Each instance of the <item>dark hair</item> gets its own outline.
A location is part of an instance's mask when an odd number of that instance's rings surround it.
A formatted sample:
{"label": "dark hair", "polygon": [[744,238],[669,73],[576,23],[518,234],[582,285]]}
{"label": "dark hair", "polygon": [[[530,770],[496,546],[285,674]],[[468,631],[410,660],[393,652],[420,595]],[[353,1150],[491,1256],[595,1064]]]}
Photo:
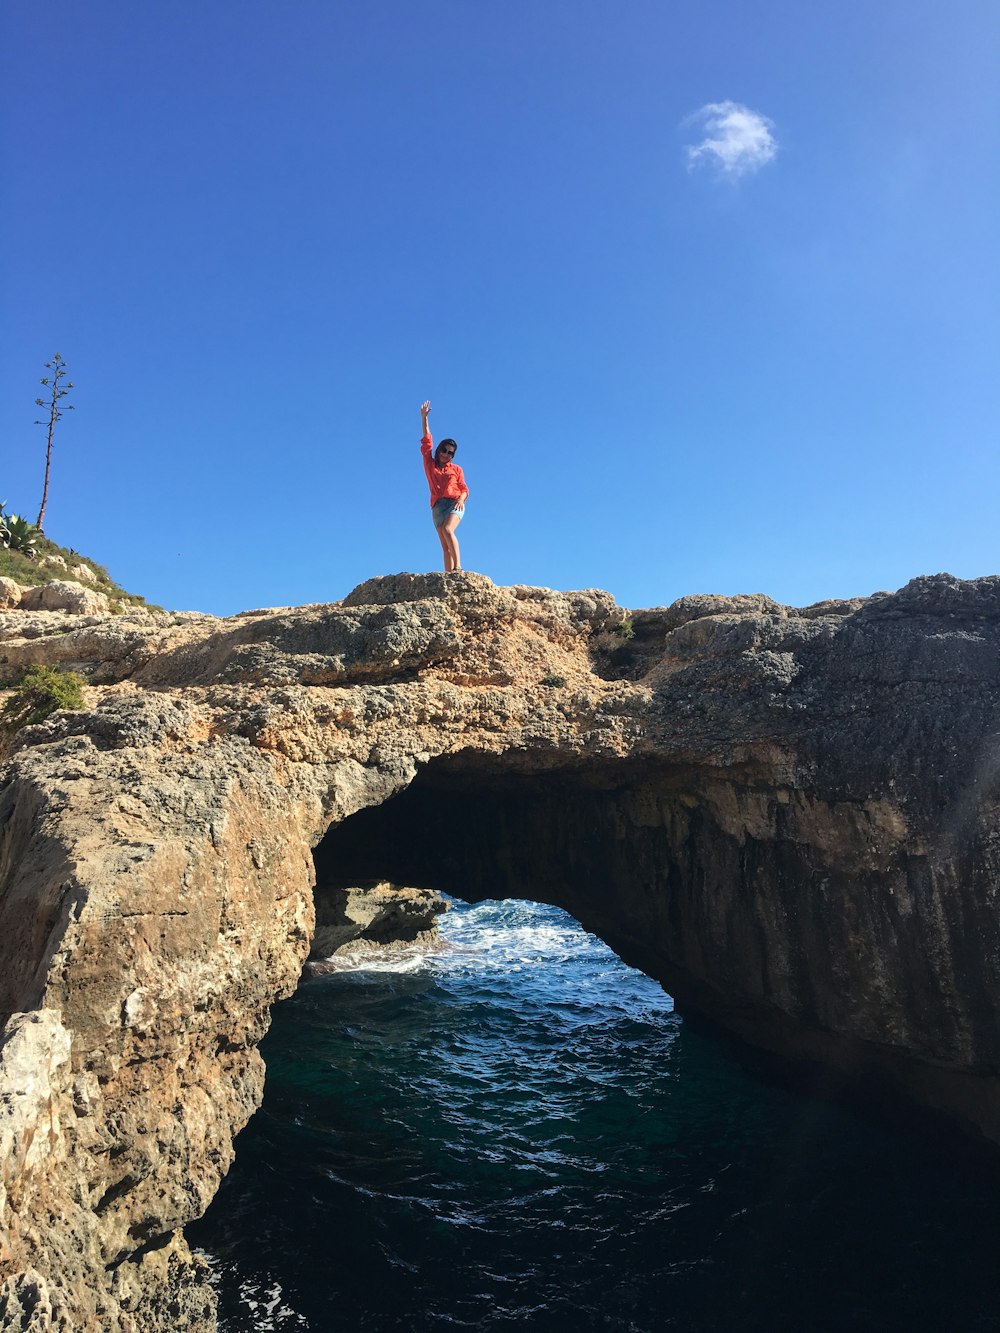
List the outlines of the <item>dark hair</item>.
{"label": "dark hair", "polygon": [[457,450],[457,444],[455,440],[447,437],[440,441],[435,451],[434,458],[435,462],[439,463],[440,453],[441,449],[445,446],[451,446],[453,451],[452,457]]}

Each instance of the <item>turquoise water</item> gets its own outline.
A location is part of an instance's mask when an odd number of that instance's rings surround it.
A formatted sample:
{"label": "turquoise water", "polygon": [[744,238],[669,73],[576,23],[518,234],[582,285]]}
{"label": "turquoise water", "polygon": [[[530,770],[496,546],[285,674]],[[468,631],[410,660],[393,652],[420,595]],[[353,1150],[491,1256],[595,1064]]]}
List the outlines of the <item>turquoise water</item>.
{"label": "turquoise water", "polygon": [[920,1138],[758,1080],[739,1065],[722,1044],[685,1026],[658,985],[634,971],[559,910],[534,903],[456,904],[443,923],[448,949],[344,969],[308,981],[278,1010],[263,1049],[269,1074],[263,1109],[237,1141],[237,1161],[207,1217],[188,1235],[213,1258],[225,1329],[232,1333],[266,1330],[559,1330],[850,1333],[854,1330],[981,1333],[1000,1329],[1000,1196],[995,1181]]}

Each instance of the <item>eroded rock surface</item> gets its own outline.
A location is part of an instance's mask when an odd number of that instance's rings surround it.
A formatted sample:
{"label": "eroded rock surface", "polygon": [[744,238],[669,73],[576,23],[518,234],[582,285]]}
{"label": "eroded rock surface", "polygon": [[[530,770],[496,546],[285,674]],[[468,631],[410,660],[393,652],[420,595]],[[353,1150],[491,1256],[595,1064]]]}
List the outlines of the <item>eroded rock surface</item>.
{"label": "eroded rock surface", "polygon": [[404,887],[385,882],[372,884],[346,886],[318,883],[315,890],[316,922],[309,956],[315,960],[328,960],[338,954],[392,950],[416,946],[435,947],[441,942],[436,919],[449,909],[449,901],[434,889]]}
{"label": "eroded rock surface", "polygon": [[880,1076],[1000,1142],[1000,945],[996,900],[1000,871],[1000,579],[919,578],[898,593],[795,610],[762,597],[697,597],[629,615],[607,593],[496,587],[480,575],[373,578],[335,605],[255,611],[225,620],[144,612],[115,617],[44,609],[0,611],[0,668],[7,683],[33,661],[74,667],[89,680],[87,711],[58,715],[20,735],[0,789],[0,1018],[6,1019],[0,1069],[0,1326],[141,1332],[213,1328],[212,1297],[181,1228],[204,1210],[232,1158],[232,1139],[259,1103],[263,1072],[257,1049],[275,999],[295,988],[314,933],[313,883],[389,882],[468,897],[530,896],[561,904],[679,999],[770,1049]]}

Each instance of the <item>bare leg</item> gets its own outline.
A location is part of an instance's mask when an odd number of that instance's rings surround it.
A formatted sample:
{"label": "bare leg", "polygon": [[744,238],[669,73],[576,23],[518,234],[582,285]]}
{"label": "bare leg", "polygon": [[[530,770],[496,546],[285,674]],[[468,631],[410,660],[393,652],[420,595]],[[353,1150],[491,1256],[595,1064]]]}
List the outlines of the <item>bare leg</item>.
{"label": "bare leg", "polygon": [[449,534],[446,533],[444,525],[435,528],[441,544],[444,558],[444,566],[445,572],[450,572],[454,567],[452,551],[452,542]]}
{"label": "bare leg", "polygon": [[451,572],[461,568],[459,543],[457,539],[456,530],[462,516],[461,514],[451,514],[439,530],[445,555],[445,572]]}

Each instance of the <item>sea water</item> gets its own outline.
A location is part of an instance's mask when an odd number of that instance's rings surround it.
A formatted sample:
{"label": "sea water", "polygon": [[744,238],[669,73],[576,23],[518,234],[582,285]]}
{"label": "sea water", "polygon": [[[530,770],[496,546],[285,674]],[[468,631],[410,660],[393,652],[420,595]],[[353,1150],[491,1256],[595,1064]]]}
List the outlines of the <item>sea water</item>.
{"label": "sea water", "polygon": [[263,1108],[237,1141],[237,1161],[205,1219],[188,1234],[210,1257],[227,1333],[269,1330],[605,1330],[616,1333],[764,1333],[979,1333],[1000,1329],[1000,1198],[995,1178],[902,1128],[782,1088],[747,1071],[724,1043],[683,1023],[664,991],[552,906],[510,901],[455,905],[442,922],[444,949],[356,959],[305,983],[277,1009],[263,1048],[268,1073]]}

